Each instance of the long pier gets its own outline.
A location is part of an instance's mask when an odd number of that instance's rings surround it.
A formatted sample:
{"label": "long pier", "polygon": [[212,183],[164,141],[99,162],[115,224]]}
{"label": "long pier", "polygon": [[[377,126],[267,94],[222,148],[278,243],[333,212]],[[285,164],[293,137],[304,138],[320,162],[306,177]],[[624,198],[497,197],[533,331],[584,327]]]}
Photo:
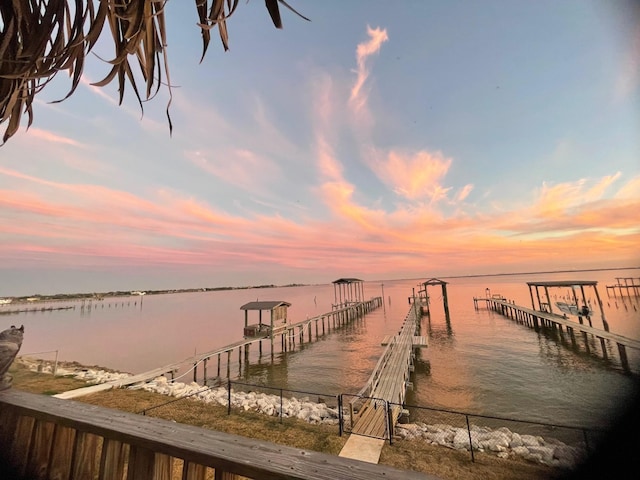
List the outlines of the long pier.
{"label": "long pier", "polygon": [[614,342],[617,346],[621,364],[625,371],[630,371],[626,348],[640,349],[640,341],[597,328],[583,323],[582,316],[578,317],[580,322],[573,321],[566,317],[551,313],[538,311],[518,305],[502,298],[473,298],[475,308],[484,301],[486,307],[520,323],[536,329],[543,327],[554,328],[562,332],[563,326],[575,345],[575,331],[581,332],[588,349],[587,337],[591,335],[600,341],[603,357],[608,358],[606,346],[606,340]]}
{"label": "long pier", "polygon": [[640,278],[628,277],[616,277],[616,284],[606,286],[607,294],[611,291],[616,298],[616,289],[620,297],[627,296],[631,297],[632,296],[640,297]]}
{"label": "long pier", "polygon": [[[55,395],[59,398],[75,398],[100,391],[148,382],[161,375],[170,374],[172,379],[179,370],[185,367],[193,369],[193,381],[197,381],[198,375],[198,366],[203,365],[203,378],[206,386],[208,375],[208,363],[213,358],[217,358],[217,377],[220,377],[222,355],[226,356],[226,377],[230,377],[230,368],[232,353],[237,350],[239,363],[249,362],[250,345],[257,343],[262,355],[262,341],[270,341],[272,356],[275,352],[273,348],[274,344],[270,336],[266,336],[245,339],[192,357],[122,379],[72,390]],[[374,297],[367,301],[345,303],[342,307],[320,315],[312,317],[296,323],[286,324],[286,328],[279,332],[281,347],[284,352],[295,348],[295,342],[297,337],[301,345],[305,340],[305,331],[308,343],[312,341],[313,327],[315,325],[315,339],[360,317],[372,310],[378,308],[382,305],[382,297]]]}
{"label": "long pier", "polygon": [[349,427],[351,435],[340,453],[341,456],[377,463],[385,439],[391,439],[393,435],[393,428],[403,412],[403,405],[407,389],[412,387],[409,376],[413,370],[414,348],[427,347],[427,338],[419,335],[423,304],[415,298],[398,334],[385,337],[382,343],[385,348],[377,364],[365,385],[349,402]]}
{"label": "long pier", "polygon": [[[316,340],[330,331],[345,325],[382,305],[382,297],[376,297],[362,302],[351,302],[340,308],[295,323],[287,324],[285,328],[276,335],[280,337],[281,350],[285,352],[295,348],[296,338],[301,346],[304,342],[306,333],[307,342],[313,341],[314,329]],[[248,338],[214,350],[199,354],[193,360],[193,377],[196,382],[198,365],[203,364],[205,384],[206,385],[208,363],[213,358],[217,358],[217,377],[221,377],[221,357],[226,354],[227,360],[226,365],[227,369],[226,376],[230,378],[230,367],[232,352],[237,349],[239,365],[243,360],[243,352],[245,362],[248,362],[251,345],[258,343],[259,353],[262,354],[262,341],[269,341],[271,345],[271,355],[275,353],[273,347],[274,343],[269,335],[266,334],[260,337]]]}

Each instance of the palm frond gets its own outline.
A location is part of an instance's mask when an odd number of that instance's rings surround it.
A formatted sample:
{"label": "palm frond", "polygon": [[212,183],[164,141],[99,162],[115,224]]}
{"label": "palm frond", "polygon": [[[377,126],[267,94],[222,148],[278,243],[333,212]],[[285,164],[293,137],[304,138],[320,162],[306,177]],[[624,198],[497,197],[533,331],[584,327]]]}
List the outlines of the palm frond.
{"label": "palm frond", "polygon": [[[167,40],[165,17],[165,7],[168,0],[3,0],[0,4],[0,124],[7,123],[2,140],[3,144],[18,131],[23,114],[28,115],[28,127],[33,123],[33,102],[37,94],[61,71],[68,71],[71,81],[68,93],[61,101],[72,95],[79,84],[87,55],[92,51],[107,23],[114,48],[114,56],[108,62],[112,67],[105,77],[93,85],[104,86],[117,79],[120,103],[122,103],[127,85],[131,87],[142,109],[143,97],[148,100],[165,84],[170,92],[167,113],[170,132],[172,127],[169,111],[171,100],[171,84],[166,50]],[[229,43],[227,21],[238,7],[239,0],[194,0],[202,36],[202,61],[210,42],[210,31],[217,27],[223,47],[228,51]],[[278,5],[281,4],[306,20],[283,0],[264,0],[275,28],[283,28]],[[136,83],[136,75],[141,75],[145,86],[143,94]]]}

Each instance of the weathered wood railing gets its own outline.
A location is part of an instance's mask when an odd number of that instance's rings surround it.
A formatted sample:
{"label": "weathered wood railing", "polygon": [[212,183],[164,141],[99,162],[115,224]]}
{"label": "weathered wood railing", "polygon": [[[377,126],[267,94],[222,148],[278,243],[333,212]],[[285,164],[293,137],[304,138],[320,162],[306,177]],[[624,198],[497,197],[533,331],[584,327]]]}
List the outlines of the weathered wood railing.
{"label": "weathered wood railing", "polygon": [[229,480],[246,477],[256,479],[367,479],[378,478],[393,479],[434,478],[416,472],[404,471],[326,454],[277,445],[271,443],[92,405],[13,390],[0,391],[0,457],[7,465],[0,465],[5,475],[10,475],[7,469],[13,469],[19,478],[52,479],[114,479],[141,480],[178,478],[192,480],[209,478]]}
{"label": "weathered wood railing", "polygon": [[[421,304],[413,301],[398,335],[389,336],[384,342],[386,346],[371,375],[366,383],[358,393],[349,401],[351,431],[357,433],[366,433],[372,436],[389,435],[401,412],[400,408],[396,406],[388,411],[377,407],[381,401],[397,404],[403,404],[412,366],[415,334],[421,318]],[[373,409],[369,406],[375,407],[376,412],[375,416],[381,417],[390,414],[392,418],[386,422],[371,418]],[[376,425],[380,428],[376,431],[369,426]],[[366,419],[360,426],[362,418]]]}

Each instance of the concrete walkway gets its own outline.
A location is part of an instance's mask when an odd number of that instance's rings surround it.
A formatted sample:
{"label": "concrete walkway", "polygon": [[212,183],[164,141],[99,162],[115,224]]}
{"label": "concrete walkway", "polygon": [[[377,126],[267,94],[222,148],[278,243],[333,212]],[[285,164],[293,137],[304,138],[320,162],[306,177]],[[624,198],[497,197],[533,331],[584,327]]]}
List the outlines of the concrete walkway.
{"label": "concrete walkway", "polygon": [[381,451],[385,441],[382,439],[351,434],[350,436],[339,454],[340,457],[350,458],[375,464],[379,462]]}

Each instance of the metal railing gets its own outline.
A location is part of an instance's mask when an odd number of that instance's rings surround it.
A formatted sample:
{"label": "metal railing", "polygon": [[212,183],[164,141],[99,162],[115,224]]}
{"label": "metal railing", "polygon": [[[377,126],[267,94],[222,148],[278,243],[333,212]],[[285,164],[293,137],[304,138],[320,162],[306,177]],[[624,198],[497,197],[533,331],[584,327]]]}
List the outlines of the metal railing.
{"label": "metal railing", "polygon": [[[475,452],[486,451],[498,454],[507,450],[525,446],[531,450],[530,460],[542,460],[535,455],[549,453],[541,447],[549,446],[558,451],[566,448],[571,449],[571,455],[582,459],[589,455],[606,430],[590,427],[550,423],[527,419],[488,415],[438,408],[397,403],[356,394],[329,394],[318,392],[302,391],[237,381],[228,380],[215,386],[210,386],[191,393],[145,409],[139,412],[144,415],[148,412],[190,398],[197,397],[210,390],[224,388],[227,415],[236,414],[242,415],[245,409],[240,402],[234,399],[234,393],[271,394],[272,416],[277,416],[282,423],[285,419],[304,418],[287,410],[287,405],[294,399],[300,404],[324,404],[331,413],[331,417],[326,417],[319,422],[337,426],[339,436],[347,433],[384,438],[391,446],[396,438],[421,438],[433,444],[469,451],[471,460],[475,462]],[[359,411],[368,402],[384,412],[384,435],[375,435],[354,430]],[[409,417],[412,424],[405,426]]]}

